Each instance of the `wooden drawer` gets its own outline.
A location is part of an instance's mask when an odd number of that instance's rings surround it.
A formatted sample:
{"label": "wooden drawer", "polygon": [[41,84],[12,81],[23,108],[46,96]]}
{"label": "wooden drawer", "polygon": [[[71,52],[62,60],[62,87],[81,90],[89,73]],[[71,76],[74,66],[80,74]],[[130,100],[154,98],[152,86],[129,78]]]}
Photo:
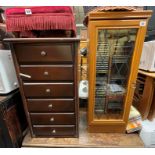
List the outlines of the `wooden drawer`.
{"label": "wooden drawer", "polygon": [[30,77],[22,76],[20,77],[25,81],[36,80],[40,81],[38,80],[50,80],[48,81],[52,80],[59,81],[57,80],[61,81],[59,80],[66,81],[73,81],[73,66],[71,65],[24,65],[20,66],[20,72],[25,75],[27,75]]}
{"label": "wooden drawer", "polygon": [[74,88],[73,83],[25,83],[23,84],[24,92],[26,97],[35,97],[40,98],[47,97],[51,98],[49,97],[71,97],[71,99],[74,95]]}
{"label": "wooden drawer", "polygon": [[18,61],[21,63],[32,62],[39,62],[37,63],[48,62],[50,63],[55,62],[71,62],[73,61],[72,54],[72,44],[64,44],[58,43],[60,44],[54,43],[47,44],[39,43],[37,44],[18,44],[14,45],[14,47]]}
{"label": "wooden drawer", "polygon": [[56,125],[70,125],[75,124],[76,120],[75,119],[75,114],[73,113],[62,113],[64,114],[56,113],[57,114],[43,113],[40,114],[36,113],[30,113],[31,121],[33,125],[53,125],[51,124]]}
{"label": "wooden drawer", "polygon": [[75,110],[75,103],[74,99],[27,99],[28,104],[28,108],[30,112],[74,112]]}
{"label": "wooden drawer", "polygon": [[35,135],[38,136],[50,136],[54,137],[61,136],[66,136],[64,137],[68,136],[72,136],[76,134],[75,126],[74,125],[60,126],[53,126],[53,125],[49,127],[50,126],[39,126],[35,125],[34,127],[33,125],[33,130]]}

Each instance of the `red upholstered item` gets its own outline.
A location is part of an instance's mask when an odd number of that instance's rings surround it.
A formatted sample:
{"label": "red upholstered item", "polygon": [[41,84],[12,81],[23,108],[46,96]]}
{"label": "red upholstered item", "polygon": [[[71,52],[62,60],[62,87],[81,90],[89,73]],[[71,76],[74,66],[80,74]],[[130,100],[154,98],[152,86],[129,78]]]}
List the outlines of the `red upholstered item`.
{"label": "red upholstered item", "polygon": [[[76,29],[73,12],[72,7],[66,6],[45,6],[41,7],[37,6],[38,7],[26,7],[10,8],[6,9],[5,13],[6,15],[6,19],[7,31],[20,31],[39,30],[71,30],[74,32],[74,36],[76,36]],[[33,14],[27,15],[25,13],[25,9],[30,9],[32,13]]]}
{"label": "red upholstered item", "polygon": [[10,8],[6,9],[6,15],[18,15],[16,14],[20,15],[23,14],[25,15],[25,9],[31,9],[31,10],[33,14],[44,13],[73,13],[73,11],[71,7],[65,6],[39,6],[37,7],[26,7]]}

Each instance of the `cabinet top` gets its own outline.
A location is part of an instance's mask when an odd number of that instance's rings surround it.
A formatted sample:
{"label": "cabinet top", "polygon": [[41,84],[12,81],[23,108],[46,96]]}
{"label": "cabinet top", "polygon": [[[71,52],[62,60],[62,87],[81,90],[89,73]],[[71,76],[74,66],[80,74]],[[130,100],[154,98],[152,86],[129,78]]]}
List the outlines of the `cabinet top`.
{"label": "cabinet top", "polygon": [[19,43],[35,43],[33,42],[37,43],[38,41],[38,43],[45,42],[61,42],[59,43],[64,42],[78,42],[81,40],[78,38],[7,38],[2,41],[6,42]]}
{"label": "cabinet top", "polygon": [[153,12],[152,10],[145,10],[141,11],[111,11],[107,12],[109,11],[105,12],[90,12],[88,15],[89,20],[93,20],[106,19],[143,19],[150,18]]}

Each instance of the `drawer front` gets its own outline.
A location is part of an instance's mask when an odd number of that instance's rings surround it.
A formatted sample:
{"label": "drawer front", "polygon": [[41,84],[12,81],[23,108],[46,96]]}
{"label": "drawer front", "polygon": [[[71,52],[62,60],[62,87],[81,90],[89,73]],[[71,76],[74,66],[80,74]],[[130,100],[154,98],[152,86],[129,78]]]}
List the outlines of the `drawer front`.
{"label": "drawer front", "polygon": [[61,66],[63,65],[55,66],[56,65],[52,66],[51,65],[49,66],[41,65],[35,66],[37,65],[33,66],[23,65],[20,67],[20,72],[25,75],[28,75],[28,77],[26,76],[21,76],[21,77],[24,81],[39,80],[37,81],[42,80],[47,80],[51,81],[49,80],[64,81],[73,81],[73,66],[71,65]]}
{"label": "drawer front", "polygon": [[33,125],[70,125],[75,124],[76,120],[75,119],[75,115],[74,113],[58,114],[52,114],[48,113],[47,115],[47,113],[41,114],[37,114],[33,113],[32,115],[32,113],[30,114],[31,120]]}
{"label": "drawer front", "polygon": [[68,136],[72,136],[76,134],[75,133],[76,130],[74,125],[69,125],[71,126],[63,126],[57,127],[59,126],[53,126],[49,127],[48,125],[48,127],[44,126],[45,127],[35,126],[33,128],[34,134],[37,136],[53,136],[51,137],[60,136],[66,136],[64,137]]}
{"label": "drawer front", "polygon": [[23,84],[24,92],[26,97],[39,97],[37,98],[46,97],[71,97],[71,99],[74,95],[74,88],[73,83],[45,83],[46,84],[40,83],[25,83]]}
{"label": "drawer front", "polygon": [[14,46],[18,61],[21,63],[32,62],[39,62],[37,63],[46,62],[50,62],[48,63],[57,62],[73,62],[72,53],[72,44],[56,44],[58,43],[52,44],[53,43],[48,44],[44,44],[38,43],[40,44],[20,44],[14,45]]}
{"label": "drawer front", "polygon": [[75,110],[75,103],[74,99],[27,99],[28,105],[28,110],[31,112],[74,112]]}

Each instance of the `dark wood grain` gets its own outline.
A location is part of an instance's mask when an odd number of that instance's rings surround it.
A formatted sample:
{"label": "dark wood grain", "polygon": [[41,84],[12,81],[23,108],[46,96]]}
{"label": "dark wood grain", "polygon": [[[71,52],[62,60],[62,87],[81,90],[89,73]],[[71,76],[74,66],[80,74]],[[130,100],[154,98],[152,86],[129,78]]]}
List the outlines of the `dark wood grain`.
{"label": "dark wood grain", "polygon": [[79,45],[78,43],[75,43],[73,47],[74,51],[74,87],[75,97],[74,95],[75,99],[75,111],[78,117],[76,117],[76,127],[75,125],[76,131],[76,135],[74,136],[78,137],[79,135],[79,102],[78,87],[79,83],[78,78],[78,59]]}
{"label": "dark wood grain", "polygon": [[55,62],[72,62],[72,48],[71,44],[45,44],[39,43],[41,44],[17,44],[14,46],[19,63],[33,62],[43,63],[43,62],[45,63],[50,62],[48,63]]}
{"label": "dark wood grain", "polygon": [[30,112],[53,112],[51,113],[56,112],[74,112],[75,110],[75,103],[74,99],[29,99],[27,100],[28,104],[28,108]]}
{"label": "dark wood grain", "polygon": [[10,44],[12,56],[13,58],[13,62],[15,66],[15,69],[19,83],[19,88],[23,103],[24,109],[28,124],[30,132],[32,137],[35,135],[33,135],[32,124],[31,123],[29,114],[26,100],[24,93],[22,80],[19,75],[20,71],[19,70],[19,64],[17,60],[16,54],[13,47],[13,44]]}
{"label": "dark wood grain", "polygon": [[[74,88],[73,83],[24,83],[23,88],[24,86],[24,92],[26,97],[39,97],[37,98],[46,97],[73,97],[74,95]],[[49,90],[50,92],[47,91]]]}
{"label": "dark wood grain", "polygon": [[[13,39],[9,38],[4,40],[5,42],[9,42],[11,47],[11,51],[13,55],[16,71],[20,86],[20,90],[24,104],[25,111],[29,125],[30,130],[32,138],[41,136],[35,132],[34,125],[31,120],[30,114],[35,114],[40,115],[44,118],[42,114],[46,114],[65,113],[72,113],[75,115],[71,118],[69,117],[67,121],[73,123],[74,125],[73,129],[66,130],[65,127],[63,134],[59,133],[59,131],[57,137],[78,137],[78,92],[77,69],[77,54],[79,39],[75,38],[15,38]],[[55,137],[54,135],[51,135],[50,130],[45,130],[50,133],[40,134],[44,137]],[[29,79],[20,76],[20,73],[27,74],[31,74]],[[47,108],[51,102],[53,111]],[[46,124],[42,124],[42,127],[49,126],[50,122]],[[40,116],[35,121],[41,121]],[[67,116],[65,118],[59,117],[62,122]]]}
{"label": "dark wood grain", "polygon": [[73,81],[74,77],[73,79],[73,66],[71,65],[22,65],[20,68],[20,72],[24,74],[29,75],[32,77],[30,78],[22,77],[21,76],[22,80],[27,81],[33,81],[31,80],[39,81],[43,80],[48,81],[53,81],[51,80],[58,81]]}
{"label": "dark wood grain", "polygon": [[58,114],[44,113],[30,113],[31,120],[33,125],[71,125],[75,124],[75,114],[73,113],[62,113],[64,114],[60,113],[59,114],[57,113]]}
{"label": "dark wood grain", "polygon": [[[62,126],[64,127],[60,126],[49,126],[51,127],[47,126],[44,126],[40,127],[42,126],[37,126],[33,127],[34,132],[36,136],[50,136],[55,137],[66,136],[64,137],[68,136],[72,136],[75,135],[75,126],[73,125],[69,126]],[[55,130],[56,132],[54,133],[51,131]]]}

